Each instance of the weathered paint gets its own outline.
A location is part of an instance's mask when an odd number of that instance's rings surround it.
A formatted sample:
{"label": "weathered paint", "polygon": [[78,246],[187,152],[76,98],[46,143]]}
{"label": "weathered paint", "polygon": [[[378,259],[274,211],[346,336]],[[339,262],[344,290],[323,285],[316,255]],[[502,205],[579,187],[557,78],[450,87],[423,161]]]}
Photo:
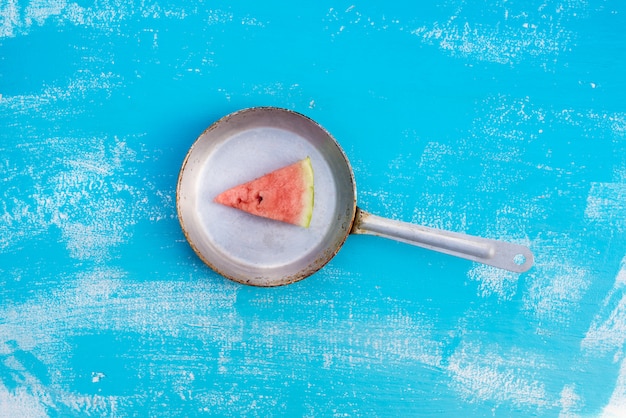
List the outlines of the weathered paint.
{"label": "weathered paint", "polygon": [[[625,5],[610,1],[472,1],[352,3],[119,1],[78,2],[0,0],[0,416],[192,416],[196,415],[293,416],[623,416],[626,409],[625,321],[626,193]],[[224,114],[249,106],[281,106],[306,114],[331,131],[346,152],[355,173],[359,204],[376,215],[528,245],[536,256],[534,268],[521,276],[374,237],[352,236],[328,265],[304,281],[268,290],[230,282],[208,269],[189,248],[175,215],[176,177],[188,148],[203,129]]]}

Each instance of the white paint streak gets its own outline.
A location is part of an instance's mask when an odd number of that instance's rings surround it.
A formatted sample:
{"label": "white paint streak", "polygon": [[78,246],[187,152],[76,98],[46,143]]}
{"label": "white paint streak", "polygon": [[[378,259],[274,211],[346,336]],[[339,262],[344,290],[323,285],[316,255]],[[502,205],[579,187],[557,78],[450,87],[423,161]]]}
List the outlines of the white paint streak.
{"label": "white paint streak", "polygon": [[[159,194],[149,182],[139,183],[136,166],[146,157],[128,144],[138,139],[103,136],[98,137],[55,137],[19,143],[8,155],[6,165],[11,175],[5,176],[3,189],[0,193],[0,252],[18,247],[21,240],[59,229],[70,256],[81,260],[90,259],[102,261],[110,257],[110,250],[127,240],[131,233],[130,228],[141,219],[156,220],[166,218],[168,194]],[[107,96],[121,86],[120,78],[113,74],[80,69],[62,86],[47,86],[39,94],[6,96],[0,97],[0,107],[10,118],[34,117],[53,121],[65,117],[64,113],[80,115],[84,110],[83,102],[94,97]],[[151,202],[155,197],[162,202]]]}
{"label": "white paint streak", "polygon": [[585,211],[585,216],[591,221],[616,230],[622,232],[626,232],[626,183],[592,183],[587,200],[587,205]]}
{"label": "white paint streak", "polygon": [[539,29],[535,26],[522,26],[521,28],[483,25],[460,21],[456,19],[450,19],[445,24],[434,23],[432,27],[420,27],[411,32],[427,43],[436,44],[443,50],[448,52],[453,56],[467,57],[479,61],[486,61],[503,64],[516,63],[529,58],[539,59],[541,57],[553,59],[562,51],[566,49],[571,35],[563,31],[552,33],[553,29]]}
{"label": "white paint streak", "polygon": [[[50,382],[43,384],[21,364],[12,366],[13,370],[23,369],[34,380],[25,387],[38,395],[24,399],[18,398],[19,394],[9,390],[12,402],[31,402],[31,410],[62,404],[76,412],[111,415],[119,405],[134,405],[145,393],[120,396],[95,396],[64,392],[67,383],[64,371],[72,369],[72,357],[66,355],[67,345],[95,333],[102,335],[112,332],[121,335],[134,334],[136,339],[151,339],[182,338],[210,348],[202,357],[203,366],[196,365],[193,349],[180,352],[138,353],[134,363],[138,373],[158,373],[181,399],[201,399],[212,394],[197,391],[195,369],[204,373],[204,367],[214,367],[217,374],[255,378],[260,373],[281,373],[273,365],[285,361],[285,356],[301,358],[327,369],[349,370],[362,367],[383,369],[421,366],[440,367],[442,359],[442,343],[432,337],[433,323],[427,316],[408,312],[400,307],[379,316],[363,310],[337,320],[319,322],[321,317],[303,318],[299,323],[283,316],[284,307],[293,308],[293,304],[300,304],[300,308],[318,312],[333,308],[334,300],[311,300],[299,297],[284,299],[275,293],[258,293],[268,298],[238,302],[238,293],[248,294],[238,286],[225,281],[212,284],[204,281],[182,280],[136,281],[118,269],[102,268],[92,271],[65,278],[60,286],[51,292],[37,295],[25,302],[0,307],[0,317],[6,318],[0,325],[0,335],[12,336],[11,349],[1,337],[0,344],[8,354],[15,348],[32,353],[45,365]],[[87,378],[91,385],[110,384],[109,365],[103,363],[90,370]],[[251,316],[242,317],[239,313],[239,302],[264,310],[270,307],[275,314],[261,319]],[[254,356],[254,364],[241,363],[241,349],[263,354],[262,358]],[[216,398],[206,403],[229,402],[223,394],[216,394]],[[364,301],[362,305],[380,306],[380,300]],[[140,369],[143,363],[148,363],[148,371]],[[183,364],[193,369],[181,369]],[[134,353],[127,353],[132,361]]]}
{"label": "white paint streak", "polygon": [[[89,27],[105,30],[112,30],[118,28],[121,22],[134,18],[153,19],[171,19],[182,20],[191,15],[198,13],[197,7],[186,8],[185,6],[175,7],[165,7],[160,2],[149,1],[143,2],[139,5],[119,0],[105,0],[97,2],[93,7],[82,6],[77,3],[64,0],[31,0],[22,6],[15,0],[8,0],[4,3],[0,3],[0,39],[22,35],[26,35],[34,28],[43,26],[54,20],[61,25],[66,24]],[[265,27],[267,23],[248,15],[237,16],[231,12],[219,9],[208,10],[207,23],[211,25],[230,23],[237,20],[243,25],[248,26]]]}
{"label": "white paint streak", "polygon": [[622,418],[625,416],[626,406],[626,360],[622,360],[617,379],[616,384],[608,403],[603,409],[600,416],[603,418]]}
{"label": "white paint streak", "polygon": [[61,15],[61,14],[67,6],[67,1],[63,0],[30,0],[30,1],[24,10],[24,23],[28,28],[34,24],[41,26],[50,18]]}
{"label": "white paint streak", "polygon": [[[554,64],[561,53],[569,51],[573,44],[574,35],[563,22],[567,18],[576,17],[576,12],[586,9],[586,3],[573,1],[543,4],[536,13],[529,14],[527,5],[517,10],[515,5],[500,4],[492,6],[499,11],[490,16],[494,19],[489,24],[489,15],[482,4],[478,5],[476,2],[462,1],[453,13],[440,21],[419,25],[403,23],[399,19],[389,18],[385,16],[369,16],[354,6],[349,8],[342,13],[332,7],[326,15],[326,21],[337,27],[331,33],[332,38],[341,35],[347,27],[355,27],[364,32],[393,29],[414,35],[427,44],[436,45],[442,50],[455,57],[469,58],[476,61],[485,61],[503,64],[514,64],[530,60],[546,69]],[[480,22],[473,21],[477,15],[483,17]],[[482,8],[477,12],[478,7]]]}
{"label": "white paint streak", "polygon": [[10,391],[0,380],[0,418],[31,418],[48,417],[45,407],[37,394],[30,393],[24,385]]}
{"label": "white paint streak", "polygon": [[530,316],[542,323],[553,324],[568,324],[589,287],[591,282],[588,271],[570,260],[576,256],[576,251],[567,249],[567,237],[561,237],[560,245],[564,249],[554,249],[538,244],[532,246],[541,256],[536,262],[534,271],[528,275],[529,287],[523,297],[524,308]]}
{"label": "white paint streak", "polygon": [[[510,167],[517,161],[524,158],[524,152],[529,140],[536,138],[536,134],[528,134],[543,126],[547,118],[551,116],[550,112],[534,104],[528,96],[522,97],[509,97],[501,95],[486,97],[482,104],[483,108],[474,121],[471,132],[471,136],[464,144],[466,148],[464,152],[473,156],[478,156],[484,160],[495,163],[505,163]],[[498,177],[497,172],[487,171],[488,177]]]}
{"label": "white paint streak", "polygon": [[[72,357],[67,355],[68,346],[82,335],[103,334],[113,331],[123,334],[134,333],[140,338],[155,336],[162,338],[191,332],[201,339],[225,346],[242,341],[241,322],[234,310],[237,286],[226,284],[218,289],[210,289],[202,282],[175,281],[141,282],[126,279],[126,274],[118,269],[103,268],[65,278],[62,285],[49,292],[41,293],[23,303],[5,304],[0,309],[0,352],[4,361],[4,371],[9,370],[19,383],[17,388],[8,389],[0,381],[0,411],[23,411],[29,416],[46,416],[46,409],[57,410],[63,405],[76,413],[113,416],[119,403],[134,404],[142,394],[137,393],[120,397],[67,392],[67,371],[72,369]],[[93,385],[101,383],[107,376],[111,366],[105,363],[88,377]],[[32,364],[22,363],[14,351],[27,352],[41,363],[40,370],[31,371]],[[168,355],[158,357],[168,368]],[[187,372],[186,382],[192,381]],[[173,376],[177,370],[169,370]]]}
{"label": "white paint streak", "polygon": [[626,256],[622,261],[620,269],[615,279],[614,285],[608,293],[603,302],[600,311],[595,317],[590,327],[581,343],[581,349],[588,354],[596,356],[600,356],[612,354],[614,363],[624,359],[624,348],[626,341]]}
{"label": "white paint streak", "polygon": [[481,297],[488,297],[494,295],[500,300],[511,300],[516,293],[518,284],[519,274],[506,271],[482,264],[474,267],[468,273],[468,277],[472,280],[479,282],[478,293]]}
{"label": "white paint streak", "polygon": [[90,395],[82,395],[66,392],[60,389],[55,391],[55,402],[51,397],[49,388],[27,374],[29,382],[20,382],[23,384],[14,390],[8,390],[0,381],[0,418],[45,418],[49,417],[48,411],[64,407],[75,413],[100,416],[115,416],[118,402],[116,397],[112,396]]}
{"label": "white paint streak", "polygon": [[108,96],[116,89],[121,87],[121,78],[117,75],[110,72],[104,73],[85,69],[75,72],[66,84],[58,86],[54,85],[46,85],[39,94],[15,95],[9,96],[5,95],[0,97],[0,109],[13,117],[28,115],[44,118],[51,121],[60,119],[68,115],[77,115],[83,112],[84,107],[75,104],[94,94],[100,94]]}
{"label": "white paint streak", "polygon": [[[27,177],[32,185],[27,194],[17,192],[10,182],[0,200],[0,252],[18,246],[21,239],[49,232],[53,226],[59,229],[70,256],[81,260],[90,259],[102,261],[110,257],[110,250],[128,239],[130,235],[130,228],[141,219],[163,218],[161,213],[166,209],[150,203],[151,195],[149,189],[132,186],[127,182],[133,177],[127,166],[141,162],[136,151],[130,148],[124,139],[103,137],[99,138],[56,138],[45,146],[37,145],[35,152],[27,152],[24,156],[26,169],[16,175],[23,179]],[[52,148],[57,158],[43,165],[36,175],[29,167],[46,158]]]}
{"label": "white paint streak", "polygon": [[54,0],[50,1],[40,0],[31,0],[24,6],[20,7],[20,4],[14,0],[9,0],[4,5],[0,5],[0,39],[4,37],[11,37],[27,34],[33,26],[42,26],[50,20],[55,19],[75,23],[83,20],[82,16],[86,10],[75,3],[69,3],[64,0]]}
{"label": "white paint streak", "polygon": [[[51,220],[51,224],[60,228],[70,254],[76,259],[99,258],[107,257],[109,249],[123,242],[128,236],[130,227],[143,217],[143,207],[147,200],[145,192],[121,181],[119,174],[123,172],[124,165],[136,160],[136,153],[128,147],[126,143],[116,138],[112,141],[106,137],[90,141],[93,148],[87,151],[75,150],[66,165],[66,169],[51,177],[52,192],[43,191],[34,195],[38,207],[45,207]],[[131,196],[130,203],[127,195]]]}
{"label": "white paint streak", "polygon": [[15,36],[15,29],[19,24],[19,10],[17,0],[7,0],[0,4],[0,39],[7,37]]}
{"label": "white paint streak", "polygon": [[584,403],[581,397],[577,392],[577,387],[573,384],[566,384],[563,388],[560,394],[560,398],[559,402],[561,409],[559,414],[559,418],[572,418],[579,417],[580,412],[584,406]]}
{"label": "white paint streak", "polygon": [[524,352],[514,348],[508,352],[497,345],[486,345],[479,343],[465,343],[461,344],[449,359],[448,371],[451,376],[452,387],[457,390],[462,397],[470,402],[479,402],[490,401],[498,403],[509,402],[518,407],[525,407],[542,408],[551,405],[545,386],[537,377],[542,369],[546,367],[543,361],[530,352]]}

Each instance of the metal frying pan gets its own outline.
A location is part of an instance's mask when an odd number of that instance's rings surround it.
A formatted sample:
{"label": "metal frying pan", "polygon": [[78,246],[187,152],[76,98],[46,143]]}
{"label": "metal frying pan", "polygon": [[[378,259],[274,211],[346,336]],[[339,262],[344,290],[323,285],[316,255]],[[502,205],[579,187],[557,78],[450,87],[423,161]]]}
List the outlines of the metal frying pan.
{"label": "metal frying pan", "polygon": [[[276,286],[291,283],[307,277],[320,269],[337,253],[349,234],[372,234],[404,242],[516,272],[524,272],[533,265],[533,256],[529,249],[519,245],[424,227],[384,218],[367,213],[356,206],[356,190],[353,172],[345,154],[331,135],[316,122],[296,112],[272,107],[248,108],[225,116],[203,132],[190,149],[183,163],[177,186],[177,211],[182,228],[192,248],[202,260],[218,273],[237,282],[259,286]],[[215,196],[227,189],[307,157],[311,157],[315,178],[315,204],[310,228],[303,228],[255,216],[212,202]]]}

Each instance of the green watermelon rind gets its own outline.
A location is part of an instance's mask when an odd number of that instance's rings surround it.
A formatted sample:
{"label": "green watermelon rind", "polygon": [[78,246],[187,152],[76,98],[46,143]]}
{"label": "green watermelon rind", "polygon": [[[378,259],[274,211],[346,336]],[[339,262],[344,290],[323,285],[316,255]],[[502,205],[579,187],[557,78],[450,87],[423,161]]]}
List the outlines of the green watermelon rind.
{"label": "green watermelon rind", "polygon": [[303,174],[303,179],[305,186],[306,193],[303,193],[302,200],[303,213],[299,225],[305,228],[309,227],[312,219],[314,203],[314,173],[310,157],[306,157],[301,163],[301,166]]}

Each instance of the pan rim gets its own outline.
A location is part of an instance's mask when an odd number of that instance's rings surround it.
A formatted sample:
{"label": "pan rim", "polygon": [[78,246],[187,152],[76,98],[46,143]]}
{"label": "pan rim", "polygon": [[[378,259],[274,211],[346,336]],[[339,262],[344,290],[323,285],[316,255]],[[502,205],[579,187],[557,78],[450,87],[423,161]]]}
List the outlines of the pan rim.
{"label": "pan rim", "polygon": [[[233,281],[254,286],[267,287],[281,286],[299,281],[312,275],[329,263],[339,251],[350,234],[354,223],[357,210],[356,198],[357,194],[354,173],[345,152],[334,137],[320,124],[311,118],[299,112],[281,107],[267,106],[256,106],[241,109],[221,117],[206,128],[195,140],[187,152],[182,164],[178,175],[176,191],[176,200],[177,216],[185,237],[195,254],[208,266],[217,273]],[[338,221],[344,221],[340,228],[343,233],[338,233],[332,244],[325,247],[323,251],[319,251],[314,262],[299,270],[294,274],[277,278],[251,277],[243,279],[228,271],[221,269],[206,256],[200,249],[191,234],[183,212],[181,197],[181,188],[189,161],[195,150],[206,135],[230,120],[241,117],[250,112],[267,112],[271,114],[286,114],[302,119],[319,131],[334,147],[333,152],[341,163],[344,177],[348,174],[346,181],[350,184],[351,194],[350,202],[346,201],[345,210],[346,216],[340,217]]]}

